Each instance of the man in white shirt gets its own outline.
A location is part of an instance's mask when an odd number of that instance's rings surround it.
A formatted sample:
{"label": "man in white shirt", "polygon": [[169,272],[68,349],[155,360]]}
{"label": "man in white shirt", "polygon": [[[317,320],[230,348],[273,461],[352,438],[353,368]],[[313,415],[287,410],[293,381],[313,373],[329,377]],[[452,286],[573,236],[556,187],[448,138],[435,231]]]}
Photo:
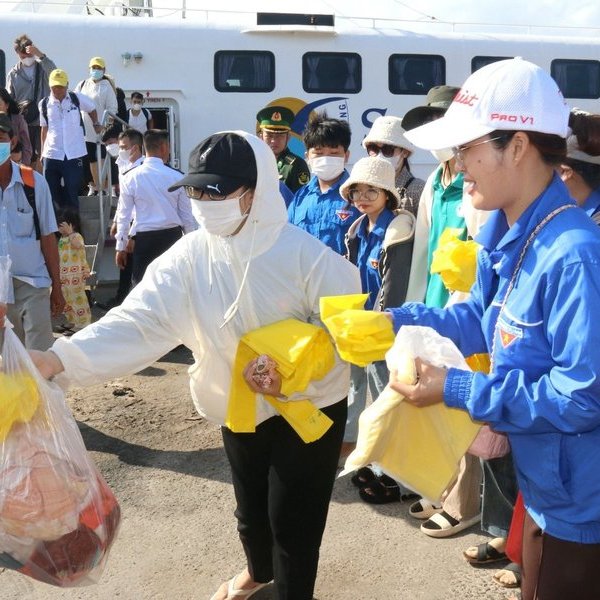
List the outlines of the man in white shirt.
{"label": "man in white shirt", "polygon": [[65,71],[56,68],[49,76],[50,95],[40,101],[39,105],[42,145],[42,156],[44,160],[44,175],[49,185],[55,209],[80,211],[78,196],[83,177],[83,165],[82,158],[87,154],[80,110],[88,112],[94,124],[94,128],[98,133],[101,128],[98,122],[94,102],[82,93],[68,92],[68,77]]}
{"label": "man in white shirt", "polygon": [[117,225],[116,238],[116,264],[121,269],[125,268],[128,257],[126,249],[128,239],[133,228],[135,243],[132,256],[132,280],[134,285],[140,282],[149,264],[177,241],[184,233],[188,233],[197,229],[197,222],[192,214],[190,199],[181,188],[169,193],[168,188],[181,177],[181,173],[167,165],[170,151],[168,131],[152,129],[144,133],[144,144],[146,156],[142,164],[132,169],[121,178],[119,203],[115,220]]}

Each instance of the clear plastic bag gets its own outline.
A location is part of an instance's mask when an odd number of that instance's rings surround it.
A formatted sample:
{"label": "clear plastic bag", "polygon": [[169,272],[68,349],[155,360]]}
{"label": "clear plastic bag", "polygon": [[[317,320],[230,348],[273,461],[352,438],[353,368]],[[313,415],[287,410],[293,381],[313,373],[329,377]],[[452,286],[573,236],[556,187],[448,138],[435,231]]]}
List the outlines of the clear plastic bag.
{"label": "clear plastic bag", "polygon": [[77,425],[67,405],[62,390],[55,384],[45,381],[36,369],[27,352],[12,330],[12,325],[6,320],[0,370],[0,568],[13,569],[40,581],[61,587],[71,587],[95,583],[100,575],[120,522],[120,507],[114,495],[98,471],[86,450]]}

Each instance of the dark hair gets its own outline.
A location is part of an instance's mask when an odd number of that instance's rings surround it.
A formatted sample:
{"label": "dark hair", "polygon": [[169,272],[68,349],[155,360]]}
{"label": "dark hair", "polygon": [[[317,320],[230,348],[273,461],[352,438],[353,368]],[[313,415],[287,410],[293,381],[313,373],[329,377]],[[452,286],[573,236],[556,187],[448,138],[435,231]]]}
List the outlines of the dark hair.
{"label": "dark hair", "polygon": [[7,105],[7,114],[19,114],[19,109],[18,105],[6,88],[0,86],[0,97]]}
{"label": "dark hair", "polygon": [[17,141],[13,148],[11,150],[11,154],[24,151],[23,150],[23,146],[21,142],[22,141]]}
{"label": "dark hair", "polygon": [[[586,113],[579,111],[572,111],[569,118],[569,124],[576,139],[579,150],[591,156],[600,156],[600,115]],[[600,187],[600,165],[571,158],[567,156],[562,162],[572,168],[576,173],[580,175],[586,184],[593,189]]]}
{"label": "dark hair", "polygon": [[144,100],[144,99],[143,95],[139,92],[136,91],[131,93],[131,99],[137,99]]}
{"label": "dark hair", "polygon": [[566,140],[558,135],[527,131],[517,130],[495,130],[489,134],[490,138],[500,138],[491,142],[495,148],[502,150],[506,148],[515,134],[519,131],[527,135],[531,143],[538,151],[544,163],[551,166],[554,166],[564,161],[566,154]]}
{"label": "dark hair", "polygon": [[78,213],[72,210],[66,209],[59,214],[57,220],[59,224],[63,222],[70,224],[75,232],[81,233],[81,222],[80,217]]}
{"label": "dark hair", "polygon": [[163,143],[169,143],[169,134],[167,130],[157,129],[150,129],[145,132],[143,136],[144,147],[145,147],[147,153],[150,153],[158,151]]}
{"label": "dark hair", "polygon": [[125,138],[129,140],[132,145],[137,145],[142,152],[144,147],[144,139],[142,134],[137,130],[132,128],[128,128],[121,132],[118,136],[118,140],[121,140]]}
{"label": "dark hair", "polygon": [[310,118],[304,131],[303,136],[303,141],[307,149],[319,147],[330,147],[334,148],[341,145],[347,152],[351,142],[351,130],[348,122],[343,120],[328,118],[326,113],[320,113]]}
{"label": "dark hair", "polygon": [[15,39],[14,43],[14,47],[15,51],[24,52],[26,47],[32,45],[32,41],[27,34],[21,34]]}

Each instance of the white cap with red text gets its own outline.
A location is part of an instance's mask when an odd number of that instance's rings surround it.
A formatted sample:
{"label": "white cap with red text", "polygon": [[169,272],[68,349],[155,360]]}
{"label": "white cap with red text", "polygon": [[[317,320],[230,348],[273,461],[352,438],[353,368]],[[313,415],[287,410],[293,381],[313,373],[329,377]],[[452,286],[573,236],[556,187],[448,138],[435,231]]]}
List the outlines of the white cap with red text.
{"label": "white cap with red text", "polygon": [[568,132],[569,109],[557,84],[548,73],[534,64],[518,57],[513,59],[498,61],[485,66],[473,73],[466,81],[443,117],[434,121],[406,132],[405,136],[417,146],[429,150],[435,150],[459,146],[475,140],[496,130],[508,130],[531,131],[557,135],[566,139]]}

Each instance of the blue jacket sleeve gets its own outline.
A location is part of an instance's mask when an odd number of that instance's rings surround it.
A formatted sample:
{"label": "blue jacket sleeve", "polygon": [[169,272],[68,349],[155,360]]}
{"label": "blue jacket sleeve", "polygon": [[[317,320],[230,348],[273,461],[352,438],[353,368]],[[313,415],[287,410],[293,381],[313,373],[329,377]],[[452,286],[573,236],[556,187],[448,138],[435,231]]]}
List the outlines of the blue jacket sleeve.
{"label": "blue jacket sleeve", "polygon": [[533,365],[527,363],[528,357],[523,355],[523,365],[489,376],[479,373],[466,373],[453,368],[449,370],[444,391],[446,405],[468,409],[474,419],[488,422],[498,431],[517,433],[529,432],[533,433],[560,432],[574,434],[592,430],[600,426],[600,351],[600,321],[593,313],[600,305],[600,281],[597,264],[580,263],[566,266],[557,277],[549,281],[544,292],[545,334],[550,350],[547,366],[536,379],[530,376]]}

